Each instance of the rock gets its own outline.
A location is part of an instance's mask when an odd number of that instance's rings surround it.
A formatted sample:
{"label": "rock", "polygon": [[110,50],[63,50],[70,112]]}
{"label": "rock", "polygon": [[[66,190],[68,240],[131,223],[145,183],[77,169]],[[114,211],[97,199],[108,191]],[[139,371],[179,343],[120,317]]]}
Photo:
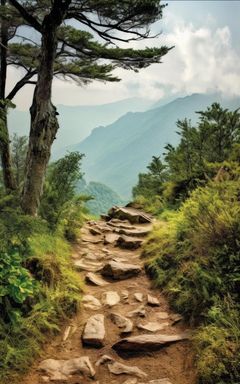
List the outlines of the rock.
{"label": "rock", "polygon": [[183,320],[183,316],[182,316],[179,314],[172,314],[170,317],[171,322],[172,320],[172,325],[173,325]]}
{"label": "rock", "polygon": [[150,216],[139,210],[133,208],[127,207],[117,207],[115,206],[109,210],[108,214],[111,218],[115,218],[121,220],[127,220],[131,223],[133,224],[140,223],[151,223],[152,221]]}
{"label": "rock", "polygon": [[88,253],[84,255],[84,261],[96,262],[97,261],[103,259],[103,255],[99,254]]}
{"label": "rock", "polygon": [[103,279],[99,276],[95,274],[90,272],[90,273],[87,274],[85,278],[87,282],[89,282],[93,284],[94,285],[101,286],[105,286],[109,284],[108,282]]}
{"label": "rock", "polygon": [[125,380],[123,384],[137,384],[138,382],[139,381],[135,378],[129,378],[131,379],[127,379],[126,382]]}
{"label": "rock", "polygon": [[128,333],[132,332],[133,326],[133,325],[132,321],[128,319],[120,314],[113,312],[111,314],[110,312],[110,317],[111,321],[119,327],[119,328],[123,328],[121,332],[122,333]]}
{"label": "rock", "polygon": [[48,374],[51,380],[60,381],[67,381],[70,375],[78,374],[80,373],[85,376],[91,377],[91,378],[95,376],[95,372],[91,363],[88,356],[81,356],[83,357],[66,360],[59,360],[49,359],[45,360],[40,364],[39,369],[44,372]]}
{"label": "rock", "polygon": [[79,271],[96,272],[102,269],[103,264],[99,262],[90,261],[86,261],[82,259],[78,260],[75,260],[74,263],[74,267]]}
{"label": "rock", "polygon": [[115,244],[119,237],[119,235],[112,233],[108,233],[110,234],[106,234],[104,237],[104,243],[105,245],[110,244],[112,245]]}
{"label": "rock", "polygon": [[84,303],[84,307],[88,309],[97,310],[99,310],[101,308],[101,304],[99,300],[92,295],[84,295],[82,301]]}
{"label": "rock", "polygon": [[170,323],[166,322],[161,324],[162,323],[154,322],[149,322],[145,324],[142,324],[140,323],[136,326],[140,329],[146,330],[152,332],[156,332],[165,328],[170,325],[168,324]]}
{"label": "rock", "polygon": [[139,293],[135,293],[134,296],[134,297],[138,302],[142,302],[143,300],[143,294],[138,292]]}
{"label": "rock", "polygon": [[84,235],[86,236],[82,236],[81,239],[82,241],[87,243],[98,244],[102,242],[102,239],[95,239],[91,237]]}
{"label": "rock", "polygon": [[166,312],[157,312],[155,313],[157,318],[161,320],[164,320],[169,318],[169,314]]}
{"label": "rock", "polygon": [[101,235],[102,233],[99,229],[95,227],[91,227],[90,229],[89,227],[89,231],[92,235],[96,236],[97,235]]}
{"label": "rock", "polygon": [[150,233],[151,229],[152,228],[146,228],[144,229],[140,228],[132,229],[134,228],[129,229],[123,228],[119,228],[119,234],[121,234],[132,237],[143,237],[147,236]]}
{"label": "rock", "polygon": [[110,216],[105,214],[101,214],[100,216],[102,220],[109,222],[107,221],[111,220],[111,217]]}
{"label": "rock", "polygon": [[173,335],[154,334],[156,335],[143,334],[142,335],[125,338],[119,341],[111,347],[118,352],[128,352],[135,353],[152,351],[157,350],[163,347],[179,341],[189,339],[190,335],[189,332]]}
{"label": "rock", "polygon": [[146,315],[146,311],[143,305],[141,305],[141,306],[132,311],[131,311],[126,315],[129,317],[145,317]]}
{"label": "rock", "polygon": [[121,295],[124,301],[128,300],[129,296],[129,292],[126,290],[122,290],[121,293]]}
{"label": "rock", "polygon": [[48,381],[49,383],[49,379],[50,380],[48,376],[42,376],[41,378],[43,382],[47,383]]}
{"label": "rock", "polygon": [[111,307],[118,304],[120,301],[120,297],[117,292],[113,291],[107,291],[102,294],[102,300],[103,304],[108,306]]}
{"label": "rock", "polygon": [[105,332],[104,319],[104,315],[100,314],[96,314],[96,315],[91,316],[88,320],[84,328],[82,339],[84,344],[87,345],[95,347],[102,347],[104,343]]}
{"label": "rock", "polygon": [[132,366],[130,367],[121,363],[117,362],[112,362],[114,363],[108,364],[108,368],[110,372],[116,375],[125,374],[127,374],[139,377],[140,378],[148,377],[146,376],[148,375],[137,367],[136,366]]}
{"label": "rock", "polygon": [[116,280],[122,280],[138,275],[141,271],[141,267],[138,265],[129,264],[120,262],[113,261],[109,261],[103,268],[100,273],[104,276],[109,277]]}
{"label": "rock", "polygon": [[113,358],[107,355],[103,355],[95,364],[97,367],[107,362],[113,361]]}
{"label": "rock", "polygon": [[120,237],[119,235],[116,244],[121,248],[125,249],[129,249],[134,250],[142,246],[143,240],[135,237],[128,237],[130,236],[121,235]]}
{"label": "rock", "polygon": [[151,306],[160,306],[160,302],[159,301],[157,298],[152,296],[148,294],[147,297],[147,304]]}

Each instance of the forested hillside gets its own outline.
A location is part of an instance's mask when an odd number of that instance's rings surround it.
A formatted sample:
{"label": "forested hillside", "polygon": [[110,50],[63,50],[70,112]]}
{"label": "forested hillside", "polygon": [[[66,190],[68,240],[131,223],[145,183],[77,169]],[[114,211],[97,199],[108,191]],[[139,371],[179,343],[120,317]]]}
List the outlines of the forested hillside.
{"label": "forested hillside", "polygon": [[109,126],[97,128],[92,132],[90,136],[81,143],[72,147],[72,150],[77,150],[86,155],[83,164],[83,169],[87,176],[88,180],[93,180],[101,182],[107,185],[117,192],[121,196],[128,199],[131,195],[132,186],[137,182],[137,174],[145,168],[153,154],[159,155],[163,153],[164,147],[168,142],[174,145],[178,142],[179,137],[176,133],[176,123],[178,119],[188,118],[192,120],[193,124],[197,121],[197,116],[196,111],[204,109],[213,102],[218,101],[225,107],[236,109],[239,105],[239,98],[228,99],[218,94],[214,95],[207,95],[196,94],[186,97],[177,99],[167,104],[146,112],[138,113],[128,113]]}
{"label": "forested hillside", "polygon": [[159,221],[144,248],[146,267],[156,286],[160,287],[167,296],[173,308],[183,314],[193,324],[197,326],[193,339],[196,351],[199,379],[201,383],[238,383],[240,375],[240,347],[239,343],[240,329],[239,287],[240,275],[239,263],[240,259],[240,227],[239,223],[240,205],[239,197],[240,187],[240,110],[230,111],[215,103],[205,110],[198,113],[198,123],[192,124],[186,119],[178,121],[177,125],[180,142],[177,146],[167,145],[163,158],[154,156],[148,167],[147,172],[139,174],[139,180],[133,191],[136,201],[158,217]]}

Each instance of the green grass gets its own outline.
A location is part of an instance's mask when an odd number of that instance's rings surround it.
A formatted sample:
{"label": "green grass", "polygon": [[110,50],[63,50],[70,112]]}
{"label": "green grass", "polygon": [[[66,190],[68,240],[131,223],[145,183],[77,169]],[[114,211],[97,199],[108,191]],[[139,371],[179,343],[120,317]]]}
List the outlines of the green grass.
{"label": "green grass", "polygon": [[44,343],[49,336],[57,333],[63,320],[69,318],[78,310],[84,283],[79,279],[79,275],[73,270],[70,259],[71,251],[71,247],[63,238],[53,234],[42,233],[31,236],[29,240],[30,253],[25,262],[32,275],[37,283],[37,289],[34,297],[30,298],[23,306],[31,307],[31,311],[15,311],[16,315],[12,322],[6,323],[0,322],[0,380],[1,384],[9,382],[18,381],[18,375],[26,371],[39,353]]}

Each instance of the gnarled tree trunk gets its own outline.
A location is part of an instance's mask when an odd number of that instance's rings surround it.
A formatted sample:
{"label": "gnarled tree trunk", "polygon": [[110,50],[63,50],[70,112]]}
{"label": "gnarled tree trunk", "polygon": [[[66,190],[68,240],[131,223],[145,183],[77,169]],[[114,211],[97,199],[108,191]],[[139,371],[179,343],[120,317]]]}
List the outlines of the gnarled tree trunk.
{"label": "gnarled tree trunk", "polygon": [[[13,174],[11,160],[10,143],[8,130],[7,119],[7,107],[5,104],[6,78],[7,74],[7,57],[8,35],[8,27],[3,17],[0,21],[0,104],[0,153],[2,166],[4,186],[5,186],[6,190],[12,190],[16,189],[16,185]],[[6,0],[1,0],[1,6],[5,8]]]}
{"label": "gnarled tree trunk", "polygon": [[51,147],[56,135],[59,126],[56,116],[57,114],[56,109],[51,102],[51,96],[54,64],[57,48],[57,28],[61,23],[70,1],[66,1],[56,0],[50,14],[45,17],[42,26],[42,34],[41,53],[42,55],[38,72],[38,78],[36,87],[33,98],[33,102],[30,110],[31,114],[31,125],[27,158],[25,179],[22,197],[22,207],[25,213],[36,216],[40,201],[47,165],[50,157]]}

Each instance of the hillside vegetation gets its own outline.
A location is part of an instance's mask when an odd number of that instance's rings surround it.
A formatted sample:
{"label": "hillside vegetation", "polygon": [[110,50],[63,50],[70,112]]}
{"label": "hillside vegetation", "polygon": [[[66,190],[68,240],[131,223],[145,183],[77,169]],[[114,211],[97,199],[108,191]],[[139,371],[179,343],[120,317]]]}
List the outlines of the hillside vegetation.
{"label": "hillside vegetation", "polygon": [[179,142],[179,135],[176,134],[176,120],[185,118],[190,119],[194,125],[197,122],[198,116],[194,111],[204,110],[213,102],[218,101],[225,108],[236,109],[240,104],[239,98],[233,98],[229,99],[219,94],[215,95],[201,94],[194,94],[186,97],[176,99],[166,104],[144,112],[132,113],[128,113],[110,125],[94,129],[89,137],[74,147],[70,147],[70,150],[78,151],[86,156],[83,161],[83,170],[90,180],[106,184],[124,199],[130,199],[132,187],[137,183],[137,177],[138,173],[144,171],[149,162],[149,160],[153,154],[159,155],[163,155],[165,144],[170,143],[176,146]]}
{"label": "hillside vegetation", "polygon": [[159,221],[147,242],[143,254],[146,260],[146,267],[153,279],[155,285],[163,289],[173,308],[181,313],[193,324],[197,326],[194,336],[199,382],[206,384],[238,384],[240,375],[240,321],[239,293],[240,289],[240,225],[239,219],[240,211],[240,115],[238,111],[227,111],[218,104],[214,104],[205,111],[199,113],[199,122],[192,126],[188,120],[177,121],[181,143],[175,147],[167,145],[163,161],[158,157],[154,157],[148,168],[148,172],[139,175],[139,181],[133,190],[136,201],[159,217]]}
{"label": "hillside vegetation", "polygon": [[[0,310],[1,314],[0,323],[0,383],[6,383],[10,374],[12,383],[16,374],[16,383],[18,379],[18,374],[28,369],[30,364],[41,350],[43,344],[51,334],[57,333],[63,320],[73,315],[77,310],[80,302],[83,285],[77,274],[73,269],[71,259],[71,247],[69,241],[75,239],[81,226],[85,219],[86,214],[81,197],[75,195],[75,185],[81,176],[80,167],[82,156],[77,153],[72,153],[49,166],[40,209],[40,216],[36,218],[24,215],[20,207],[18,193],[7,195],[1,190],[0,203],[0,228],[1,242],[0,249],[1,253],[0,264]],[[13,155],[14,164],[23,164],[22,157],[18,158],[20,163],[16,162],[16,155],[22,154],[24,157],[24,140],[15,137],[14,141],[15,145]],[[14,170],[21,187],[22,181],[22,167],[15,167]]]}

